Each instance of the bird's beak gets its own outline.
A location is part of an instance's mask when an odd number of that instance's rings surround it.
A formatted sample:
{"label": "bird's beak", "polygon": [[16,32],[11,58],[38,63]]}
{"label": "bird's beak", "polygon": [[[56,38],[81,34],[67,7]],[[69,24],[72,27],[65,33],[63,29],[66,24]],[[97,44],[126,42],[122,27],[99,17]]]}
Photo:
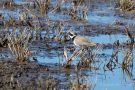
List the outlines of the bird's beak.
{"label": "bird's beak", "polygon": [[69,41],[70,39],[69,32],[65,33],[66,40]]}

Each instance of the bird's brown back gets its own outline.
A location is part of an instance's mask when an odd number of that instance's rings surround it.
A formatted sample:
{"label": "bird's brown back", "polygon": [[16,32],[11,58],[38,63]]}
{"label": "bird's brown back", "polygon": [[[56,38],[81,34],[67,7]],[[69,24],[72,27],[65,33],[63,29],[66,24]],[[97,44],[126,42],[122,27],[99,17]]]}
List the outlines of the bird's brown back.
{"label": "bird's brown back", "polygon": [[75,43],[81,46],[95,46],[97,44],[93,42],[92,42],[85,38],[80,36],[76,36],[74,40]]}

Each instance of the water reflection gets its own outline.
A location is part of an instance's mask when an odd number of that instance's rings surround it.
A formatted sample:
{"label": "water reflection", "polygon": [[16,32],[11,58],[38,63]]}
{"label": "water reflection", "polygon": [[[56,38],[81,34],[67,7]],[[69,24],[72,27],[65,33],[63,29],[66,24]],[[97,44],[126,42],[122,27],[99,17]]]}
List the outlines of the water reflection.
{"label": "water reflection", "polygon": [[94,37],[90,37],[91,40],[98,43],[102,44],[106,44],[111,43],[112,44],[118,40],[120,41],[118,42],[125,42],[129,39],[128,38],[126,35],[118,34],[113,34],[115,35],[111,34],[113,35],[99,35]]}

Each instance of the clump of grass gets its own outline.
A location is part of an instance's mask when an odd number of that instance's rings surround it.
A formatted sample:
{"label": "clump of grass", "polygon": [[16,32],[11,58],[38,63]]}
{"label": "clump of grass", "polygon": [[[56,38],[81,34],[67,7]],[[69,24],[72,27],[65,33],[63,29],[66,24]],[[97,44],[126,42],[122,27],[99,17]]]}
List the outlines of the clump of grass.
{"label": "clump of grass", "polygon": [[54,80],[56,79],[50,76],[46,78],[42,77],[39,77],[38,82],[38,90],[56,90],[56,89],[58,85],[58,81],[56,80]]}
{"label": "clump of grass", "polygon": [[87,76],[83,74],[80,72],[79,73],[79,69],[77,65],[75,71],[76,69],[76,72],[74,78],[71,78],[71,81],[69,83],[70,90],[94,90],[95,87],[95,83],[94,82],[90,82],[90,81]]}
{"label": "clump of grass", "polygon": [[26,28],[24,29],[20,32],[17,34],[16,32],[16,28],[12,33],[11,31],[11,35],[10,33],[7,38],[8,38],[8,43],[9,41],[8,46],[8,47],[14,56],[15,56],[16,60],[23,63],[23,62],[27,62],[28,61],[29,51],[28,46],[28,42],[31,34]]}
{"label": "clump of grass", "polygon": [[68,13],[72,20],[77,20],[78,19],[77,12],[76,8],[74,8],[73,6],[69,9]]}
{"label": "clump of grass", "polygon": [[89,88],[92,88],[95,86],[89,84],[88,79],[87,81],[85,77],[78,77],[76,80],[72,81],[70,88],[70,90],[93,90]]}
{"label": "clump of grass", "polygon": [[135,10],[135,1],[131,0],[118,0],[118,6],[121,11],[130,11]]}
{"label": "clump of grass", "polygon": [[133,66],[133,59],[134,59],[133,55],[134,41],[134,36],[132,32],[130,31],[135,29],[134,28],[133,26],[127,26],[129,27],[125,27],[125,31],[126,35],[130,38],[130,42],[129,45],[130,45],[128,49],[125,51],[124,50],[125,54],[124,52],[124,57],[122,63],[122,68],[125,69],[129,66]]}
{"label": "clump of grass", "polygon": [[130,79],[133,79],[133,67],[124,67],[126,68],[122,68],[123,72],[123,75],[127,75]]}
{"label": "clump of grass", "polygon": [[4,5],[3,3],[3,7],[9,8],[13,8],[13,7],[15,4],[13,0],[5,0]]}
{"label": "clump of grass", "polygon": [[56,0],[56,12],[61,12],[62,9],[61,4],[62,3],[61,0]]}
{"label": "clump of grass", "polygon": [[74,0],[73,1],[71,8],[70,6],[68,13],[72,20],[86,20],[87,18],[88,8],[86,4],[85,6],[84,0],[78,0],[80,1]]}
{"label": "clump of grass", "polygon": [[19,14],[19,23],[22,25],[24,25],[25,19],[26,21],[27,14],[24,12],[23,12]]}
{"label": "clump of grass", "polygon": [[3,25],[4,27],[4,16],[1,12],[0,14],[0,29]]}
{"label": "clump of grass", "polygon": [[9,20],[6,22],[4,26],[7,28],[8,27],[13,26],[13,28],[16,24],[16,20],[11,16],[9,16]]}
{"label": "clump of grass", "polygon": [[131,49],[127,49],[129,50],[126,50],[124,55],[125,55],[122,62],[122,67],[123,69],[128,67],[129,65],[133,66],[133,59],[134,59],[132,50]]}
{"label": "clump of grass", "polygon": [[112,70],[116,68],[116,66],[118,63],[118,48],[117,48],[113,50],[111,57],[109,61],[106,65],[107,68],[112,71]]}
{"label": "clump of grass", "polygon": [[46,15],[48,13],[49,9],[50,0],[35,0],[36,5],[38,8],[41,15]]}
{"label": "clump of grass", "polygon": [[67,52],[66,50],[66,54],[64,51],[64,56],[65,56],[67,60],[66,61],[66,66],[65,64],[66,68],[68,68],[72,61],[77,59],[79,55],[79,57],[80,59],[77,65],[78,67],[85,68],[90,68],[91,69],[96,66],[95,64],[97,56],[97,52],[98,48],[95,50],[93,50],[89,48],[85,49],[87,48],[81,48],[83,49],[75,50],[72,55],[68,57]]}
{"label": "clump of grass", "polygon": [[[125,32],[126,34],[130,39],[132,45],[134,42],[134,37],[132,33],[131,32],[130,27],[125,27]],[[133,27],[133,29],[134,29],[134,28]]]}
{"label": "clump of grass", "polygon": [[97,53],[96,49],[95,51],[90,49],[86,49],[88,50],[84,49],[80,54],[80,60],[79,65],[84,68],[92,68],[92,65],[93,67],[96,59]]}
{"label": "clump of grass", "polygon": [[22,26],[26,25],[24,26],[29,26],[30,28],[34,28],[33,21],[32,19],[35,17],[31,16],[26,12],[23,12],[19,14],[19,16],[18,25]]}

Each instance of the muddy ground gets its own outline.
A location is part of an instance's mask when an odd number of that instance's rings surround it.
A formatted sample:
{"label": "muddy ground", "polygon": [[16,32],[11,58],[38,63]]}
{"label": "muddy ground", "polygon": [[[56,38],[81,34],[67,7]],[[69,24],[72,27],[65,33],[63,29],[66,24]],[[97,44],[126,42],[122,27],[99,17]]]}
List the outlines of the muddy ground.
{"label": "muddy ground", "polygon": [[26,64],[24,64],[14,61],[0,61],[0,90],[43,90],[50,89],[48,90],[61,89],[68,89],[68,87],[61,83],[63,82],[63,84],[66,80],[60,78],[52,77],[53,74],[55,77],[55,74],[59,75],[64,72],[67,72],[63,69],[62,71],[62,66],[60,70],[59,68],[61,67],[58,65],[51,65],[53,66],[46,65],[42,65],[34,62],[30,62]]}

